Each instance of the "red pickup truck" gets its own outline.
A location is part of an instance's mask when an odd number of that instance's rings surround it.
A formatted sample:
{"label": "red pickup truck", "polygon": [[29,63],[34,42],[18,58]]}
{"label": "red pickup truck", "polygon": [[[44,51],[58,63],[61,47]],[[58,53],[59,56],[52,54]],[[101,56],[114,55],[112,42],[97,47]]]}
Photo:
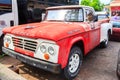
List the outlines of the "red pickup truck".
{"label": "red pickup truck", "polygon": [[64,6],[50,7],[46,9],[46,13],[44,21],[38,23],[34,23],[16,26],[4,29],[3,32],[5,34],[4,39],[4,45],[2,48],[3,52],[23,62],[28,64],[39,68],[45,70],[55,73],[65,72],[64,73],[65,77],[70,80],[71,79],[72,79],[79,73],[83,58],[87,53],[100,44],[103,47],[107,47],[109,37],[109,33],[110,35],[112,31],[112,26],[109,22],[109,19],[99,20],[98,21],[95,15],[94,9],[92,7],[84,6],[74,5],[72,6]]}

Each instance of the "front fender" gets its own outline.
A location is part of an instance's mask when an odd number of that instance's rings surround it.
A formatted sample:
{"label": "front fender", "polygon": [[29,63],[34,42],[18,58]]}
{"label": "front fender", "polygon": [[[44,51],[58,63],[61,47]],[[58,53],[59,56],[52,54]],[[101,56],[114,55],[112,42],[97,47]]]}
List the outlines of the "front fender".
{"label": "front fender", "polygon": [[70,53],[70,51],[74,44],[79,41],[83,41],[84,44],[84,39],[81,37],[75,37],[77,38],[71,37],[71,38],[64,40],[63,40],[58,43],[60,46],[59,56],[58,63],[61,64],[61,67],[64,68],[66,67]]}
{"label": "front fender", "polygon": [[74,44],[79,41],[83,41],[84,44],[84,40],[85,41],[83,37],[76,37],[78,38],[74,38],[70,40],[69,47],[69,51],[70,51]]}

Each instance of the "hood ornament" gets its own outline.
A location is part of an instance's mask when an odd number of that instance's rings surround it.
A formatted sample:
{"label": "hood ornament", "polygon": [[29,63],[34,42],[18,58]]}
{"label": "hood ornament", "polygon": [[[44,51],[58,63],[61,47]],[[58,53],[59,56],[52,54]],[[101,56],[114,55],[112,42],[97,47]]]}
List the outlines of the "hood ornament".
{"label": "hood ornament", "polygon": [[25,29],[31,29],[35,28],[35,26],[26,26]]}

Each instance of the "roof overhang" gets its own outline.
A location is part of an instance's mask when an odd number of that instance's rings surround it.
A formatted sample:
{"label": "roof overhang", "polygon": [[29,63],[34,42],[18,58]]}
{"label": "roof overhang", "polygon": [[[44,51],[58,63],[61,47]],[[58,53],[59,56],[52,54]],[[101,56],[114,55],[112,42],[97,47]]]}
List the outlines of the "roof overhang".
{"label": "roof overhang", "polygon": [[110,6],[120,6],[120,0],[113,0],[110,4]]}
{"label": "roof overhang", "polygon": [[110,4],[111,10],[114,11],[120,11],[120,0],[113,0]]}
{"label": "roof overhang", "polygon": [[116,3],[114,3],[110,4],[111,8],[113,6],[120,6],[120,2]]}

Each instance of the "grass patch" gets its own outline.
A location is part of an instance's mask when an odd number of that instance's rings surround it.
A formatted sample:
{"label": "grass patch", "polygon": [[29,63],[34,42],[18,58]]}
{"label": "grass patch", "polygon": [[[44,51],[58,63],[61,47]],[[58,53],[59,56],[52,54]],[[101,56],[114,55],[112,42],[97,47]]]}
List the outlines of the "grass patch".
{"label": "grass patch", "polygon": [[5,55],[6,54],[1,54],[0,57],[0,59],[4,57]]}

